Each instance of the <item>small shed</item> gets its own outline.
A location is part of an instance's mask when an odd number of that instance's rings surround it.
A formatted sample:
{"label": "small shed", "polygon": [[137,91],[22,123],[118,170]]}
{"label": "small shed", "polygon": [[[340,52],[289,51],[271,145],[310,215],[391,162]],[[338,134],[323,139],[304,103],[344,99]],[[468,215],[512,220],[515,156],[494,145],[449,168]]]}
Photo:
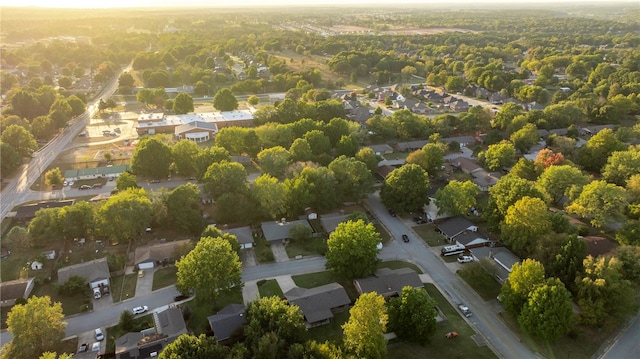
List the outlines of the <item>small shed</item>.
{"label": "small shed", "polygon": [[33,261],[31,264],[31,269],[35,271],[36,270],[42,270],[43,268],[43,263],[38,261]]}

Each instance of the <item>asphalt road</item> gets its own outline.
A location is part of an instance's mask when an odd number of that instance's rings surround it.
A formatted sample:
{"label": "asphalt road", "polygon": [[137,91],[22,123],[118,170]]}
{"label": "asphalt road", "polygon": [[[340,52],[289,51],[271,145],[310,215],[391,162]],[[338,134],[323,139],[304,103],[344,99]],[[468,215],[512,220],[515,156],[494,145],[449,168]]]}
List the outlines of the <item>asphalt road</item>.
{"label": "asphalt road", "polygon": [[640,357],[640,315],[636,315],[635,317],[631,318],[629,326],[624,329],[623,331],[613,338],[605,346],[604,350],[597,353],[592,358],[605,359],[632,359]]}

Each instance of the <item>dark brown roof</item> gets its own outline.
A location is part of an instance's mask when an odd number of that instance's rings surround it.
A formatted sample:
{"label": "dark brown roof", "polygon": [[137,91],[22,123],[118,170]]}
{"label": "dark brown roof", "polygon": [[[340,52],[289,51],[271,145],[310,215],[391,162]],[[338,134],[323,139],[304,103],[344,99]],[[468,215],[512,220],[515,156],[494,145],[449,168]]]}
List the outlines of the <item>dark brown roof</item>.
{"label": "dark brown roof", "polygon": [[421,288],[423,285],[417,273],[409,268],[404,268],[393,270],[386,268],[382,268],[376,272],[373,276],[361,279],[354,280],[355,287],[361,294],[364,293],[375,292],[386,297],[400,294],[403,287],[408,286],[415,288]]}
{"label": "dark brown roof", "polygon": [[16,211],[15,219],[23,221],[28,220],[35,218],[36,212],[41,209],[46,208],[59,208],[72,205],[74,202],[74,200],[67,200],[63,201],[52,201],[36,203],[36,204],[25,205],[17,208]]}
{"label": "dark brown roof", "polygon": [[606,254],[610,252],[618,246],[616,243],[609,239],[604,237],[592,236],[587,236],[582,238],[586,242],[587,246],[587,255],[590,255],[594,257]]}

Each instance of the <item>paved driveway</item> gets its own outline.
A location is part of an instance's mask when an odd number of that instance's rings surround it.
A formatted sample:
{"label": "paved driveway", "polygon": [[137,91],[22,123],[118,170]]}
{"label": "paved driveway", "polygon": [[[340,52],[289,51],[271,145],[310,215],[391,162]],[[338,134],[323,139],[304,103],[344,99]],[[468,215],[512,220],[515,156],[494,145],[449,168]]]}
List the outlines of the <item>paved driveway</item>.
{"label": "paved driveway", "polygon": [[271,243],[270,247],[273,253],[275,261],[278,262],[282,262],[289,261],[289,258],[285,248],[283,244],[281,243]]}
{"label": "paved driveway", "polygon": [[252,248],[248,248],[250,249],[242,249],[240,253],[241,260],[244,268],[249,267],[256,266],[257,262],[255,254],[255,250]]}
{"label": "paved driveway", "polygon": [[153,281],[153,277],[155,272],[158,268],[154,268],[150,269],[144,269],[145,275],[141,278],[137,278],[137,282],[136,286],[135,297],[148,294],[152,292]]}

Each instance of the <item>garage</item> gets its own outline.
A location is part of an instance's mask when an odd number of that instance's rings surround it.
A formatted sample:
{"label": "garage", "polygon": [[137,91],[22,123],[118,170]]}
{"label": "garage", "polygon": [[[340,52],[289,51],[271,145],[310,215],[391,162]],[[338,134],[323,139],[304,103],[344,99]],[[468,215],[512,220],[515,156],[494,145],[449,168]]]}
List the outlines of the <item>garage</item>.
{"label": "garage", "polygon": [[241,243],[240,246],[241,249],[249,249],[253,248],[253,243]]}
{"label": "garage", "polygon": [[90,285],[91,288],[95,288],[103,286],[109,286],[109,279],[98,279],[96,280],[91,282]]}
{"label": "garage", "polygon": [[155,262],[153,261],[146,261],[148,262],[143,262],[138,264],[138,268],[141,269],[151,269],[155,267]]}

